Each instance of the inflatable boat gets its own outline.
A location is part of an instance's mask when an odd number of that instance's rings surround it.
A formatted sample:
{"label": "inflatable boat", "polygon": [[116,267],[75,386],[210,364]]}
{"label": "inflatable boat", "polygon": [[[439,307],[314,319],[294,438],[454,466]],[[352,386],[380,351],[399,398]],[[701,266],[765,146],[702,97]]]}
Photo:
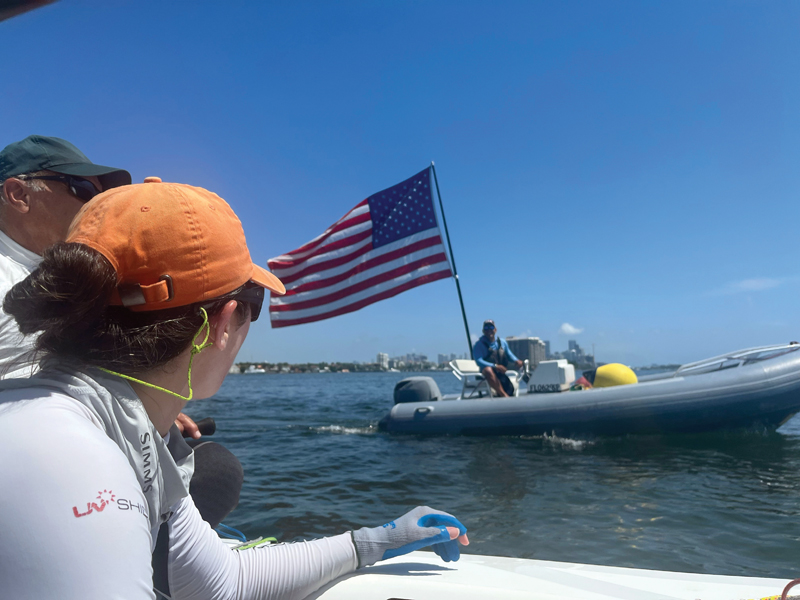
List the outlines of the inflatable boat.
{"label": "inflatable boat", "polygon": [[751,348],[684,365],[672,372],[649,376],[627,385],[569,391],[574,378],[574,369],[564,361],[544,361],[533,372],[525,388],[521,374],[509,372],[515,382],[515,396],[496,398],[473,361],[452,361],[453,374],[463,381],[462,394],[442,396],[433,378],[419,377],[404,379],[395,386],[395,405],[379,424],[381,430],[396,433],[432,434],[515,435],[551,435],[566,436],[687,433],[746,428],[777,428],[800,409],[800,344],[792,344]]}

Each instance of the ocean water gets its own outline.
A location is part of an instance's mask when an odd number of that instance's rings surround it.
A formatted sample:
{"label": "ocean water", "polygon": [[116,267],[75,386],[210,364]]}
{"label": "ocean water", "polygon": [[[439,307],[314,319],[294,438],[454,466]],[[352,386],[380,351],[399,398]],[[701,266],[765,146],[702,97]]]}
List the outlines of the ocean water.
{"label": "ocean water", "polygon": [[[393,385],[409,373],[229,375],[215,398],[190,403],[186,413],[197,419],[209,416],[217,421],[217,433],[211,438],[232,450],[244,465],[245,481],[239,506],[224,522],[252,537],[263,535],[289,541],[338,534],[355,527],[380,525],[423,503],[454,514],[469,527],[469,553],[704,573],[792,578],[800,576],[800,415],[775,432],[739,432],[677,436],[629,436],[605,439],[567,439],[544,437],[424,437],[378,433],[377,422],[391,408]],[[433,373],[443,393],[458,392],[460,384],[450,373]]]}

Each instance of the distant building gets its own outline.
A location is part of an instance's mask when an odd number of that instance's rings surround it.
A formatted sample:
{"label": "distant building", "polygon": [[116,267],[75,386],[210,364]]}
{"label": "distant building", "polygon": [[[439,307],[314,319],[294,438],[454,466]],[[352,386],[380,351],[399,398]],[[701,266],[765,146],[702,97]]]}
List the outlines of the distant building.
{"label": "distant building", "polygon": [[521,360],[528,360],[532,369],[541,362],[546,360],[546,346],[544,342],[537,337],[532,337],[518,338],[513,336],[505,338],[511,351]]}
{"label": "distant building", "polygon": [[545,359],[548,360],[551,358],[551,352],[550,341],[545,340],[544,342],[545,348]]}
{"label": "distant building", "polygon": [[404,356],[396,357],[396,360],[401,361],[407,364],[419,364],[427,362],[427,356],[425,355],[413,353],[410,353]]}
{"label": "distant building", "polygon": [[561,353],[557,352],[551,353],[549,356],[550,359],[555,359],[564,358],[575,364],[582,365],[594,365],[595,363],[593,355],[588,355],[585,352],[575,340],[568,340],[568,349]]}
{"label": "distant building", "polygon": [[377,353],[377,362],[381,369],[385,370],[389,370],[389,357],[387,353]]}
{"label": "distant building", "polygon": [[441,366],[446,365],[449,361],[448,355],[447,354],[443,354],[439,353],[437,357],[437,364]]}

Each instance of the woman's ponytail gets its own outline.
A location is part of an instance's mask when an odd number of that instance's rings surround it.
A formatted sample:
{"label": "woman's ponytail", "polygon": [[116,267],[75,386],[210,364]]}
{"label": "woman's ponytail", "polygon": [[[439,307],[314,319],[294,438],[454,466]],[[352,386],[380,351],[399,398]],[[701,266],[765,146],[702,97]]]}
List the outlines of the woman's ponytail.
{"label": "woman's ponytail", "polygon": [[21,332],[26,335],[40,333],[36,348],[46,353],[67,354],[82,358],[97,334],[104,328],[105,316],[110,296],[117,283],[115,270],[103,255],[83,244],[61,242],[45,250],[41,264],[24,280],[13,286],[3,301],[3,310],[14,317]]}

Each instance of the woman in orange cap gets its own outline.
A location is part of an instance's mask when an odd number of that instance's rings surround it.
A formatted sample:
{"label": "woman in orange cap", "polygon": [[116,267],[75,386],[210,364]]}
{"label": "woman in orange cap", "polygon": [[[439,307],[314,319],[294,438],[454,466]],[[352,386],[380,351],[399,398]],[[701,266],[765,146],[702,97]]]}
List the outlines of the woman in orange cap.
{"label": "woman in orange cap", "polygon": [[[430,545],[446,560],[458,559],[458,542],[466,543],[466,528],[451,515],[421,506],[389,524],[302,543],[234,551],[225,546],[199,515],[187,488],[193,469],[193,454],[172,423],[188,399],[209,397],[218,390],[248,332],[250,322],[258,318],[266,289],[281,295],[285,288],[275,276],[252,262],[240,222],[226,202],[204,189],[152,179],[148,183],[111,189],[84,206],[73,223],[66,241],[45,251],[40,267],[10,291],[3,304],[25,334],[37,333],[42,370],[31,379],[2,381],[0,397],[0,503],[0,580],[8,597],[85,597],[152,598],[154,577],[161,596],[177,598],[301,598],[333,579],[359,567]],[[165,551],[156,562],[151,555],[157,546]],[[30,435],[32,430],[47,431],[47,436]]]}

